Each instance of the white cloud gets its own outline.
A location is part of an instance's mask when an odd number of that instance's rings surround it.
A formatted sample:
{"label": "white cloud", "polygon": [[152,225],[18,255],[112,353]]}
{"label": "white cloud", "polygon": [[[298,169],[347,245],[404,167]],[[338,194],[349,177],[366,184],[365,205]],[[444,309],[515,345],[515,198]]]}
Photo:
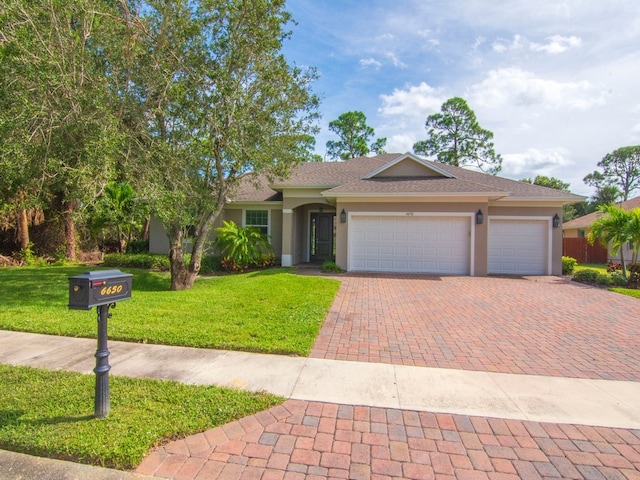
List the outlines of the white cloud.
{"label": "white cloud", "polygon": [[582,39],[575,36],[571,36],[567,37],[559,35],[554,35],[546,38],[547,43],[539,43],[531,41],[518,34],[514,34],[513,40],[509,41],[505,39],[497,39],[492,45],[493,50],[499,53],[503,53],[509,51],[514,51],[527,50],[535,52],[541,52],[553,55],[559,54],[573,48],[579,48],[582,44]]}
{"label": "white cloud", "polygon": [[391,52],[387,52],[386,55],[389,59],[390,58],[395,67],[401,68],[405,68],[408,66],[400,60],[395,54]]}
{"label": "white cloud", "polygon": [[441,89],[432,87],[425,82],[421,82],[418,86],[409,86],[405,89],[396,89],[389,95],[384,94],[380,95],[383,105],[378,111],[384,115],[404,115],[414,117],[426,118],[427,115],[439,110],[442,104],[446,99]]}
{"label": "white cloud", "polygon": [[572,48],[576,48],[582,46],[582,40],[577,36],[564,37],[560,35],[555,35],[548,38],[549,42],[545,44],[530,43],[530,49],[534,51],[540,51],[555,55],[556,54],[562,53]]}
{"label": "white cloud", "polygon": [[469,87],[469,96],[473,104],[486,107],[497,108],[509,105],[514,106],[526,106],[539,105],[547,109],[554,109],[571,108],[581,110],[588,110],[594,107],[604,105],[609,94],[603,86],[598,86],[586,80],[571,82],[562,82],[554,80],[536,77],[533,73],[512,67],[491,70],[483,81]]}
{"label": "white cloud", "polygon": [[403,153],[407,151],[412,151],[412,147],[417,141],[421,139],[416,136],[409,133],[394,134],[387,138],[387,143],[385,149],[389,152],[396,152]]}
{"label": "white cloud", "polygon": [[568,159],[568,152],[565,148],[559,147],[541,150],[537,148],[530,148],[523,152],[503,155],[503,168],[500,175],[518,179],[525,178],[534,178],[538,175],[555,176],[564,168],[573,165],[573,161]]}
{"label": "white cloud", "polygon": [[376,70],[380,68],[382,65],[382,63],[371,57],[370,58],[362,59],[359,60],[359,64],[364,67],[372,67],[376,69]]}
{"label": "white cloud", "polygon": [[486,42],[486,38],[482,36],[477,36],[474,43],[472,46],[472,50],[476,50],[482,45]]}

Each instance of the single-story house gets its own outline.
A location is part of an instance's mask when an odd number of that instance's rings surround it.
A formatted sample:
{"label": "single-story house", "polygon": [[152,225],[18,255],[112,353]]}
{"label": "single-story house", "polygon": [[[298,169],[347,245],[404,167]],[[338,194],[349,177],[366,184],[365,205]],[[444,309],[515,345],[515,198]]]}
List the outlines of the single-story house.
{"label": "single-story house", "polygon": [[[563,204],[581,202],[584,197],[565,192],[426,160],[410,153],[359,157],[345,161],[304,163],[296,167],[288,178],[270,183],[264,178],[246,180],[232,200],[227,204],[218,222],[231,221],[243,226],[254,226],[269,234],[277,257],[287,266],[330,259],[347,271],[388,272],[484,276],[489,274],[540,275],[561,275],[562,236],[561,221]],[[157,221],[152,221],[150,237],[150,252],[167,253],[169,246],[166,235]]]}
{"label": "single-story house", "polygon": [[[587,238],[592,224],[601,213],[597,211],[572,220],[563,224],[562,230],[564,238]],[[625,210],[629,211],[635,208],[640,208],[640,196],[635,198],[617,203],[617,206]],[[621,249],[627,263],[632,259],[632,245],[627,244]],[[609,259],[613,261],[620,261],[620,252],[614,256],[609,248]]]}

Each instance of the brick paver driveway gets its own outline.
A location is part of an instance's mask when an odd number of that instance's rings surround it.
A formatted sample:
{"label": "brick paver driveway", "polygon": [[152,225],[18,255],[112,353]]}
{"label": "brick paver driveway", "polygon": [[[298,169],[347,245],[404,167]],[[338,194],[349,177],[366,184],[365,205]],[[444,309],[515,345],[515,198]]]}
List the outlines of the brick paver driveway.
{"label": "brick paver driveway", "polygon": [[364,276],[350,275],[341,278],[342,285],[312,350],[311,357],[497,372],[640,381],[640,300],[555,277],[502,278],[496,277]]}

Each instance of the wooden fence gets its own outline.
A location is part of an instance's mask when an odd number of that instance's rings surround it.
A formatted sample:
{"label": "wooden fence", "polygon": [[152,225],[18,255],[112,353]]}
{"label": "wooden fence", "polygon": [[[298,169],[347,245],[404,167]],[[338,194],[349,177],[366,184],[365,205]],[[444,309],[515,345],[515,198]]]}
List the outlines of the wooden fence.
{"label": "wooden fence", "polygon": [[602,246],[599,242],[595,242],[593,246],[589,244],[586,238],[563,238],[563,242],[562,255],[572,257],[576,259],[578,263],[583,263],[606,264],[608,260],[608,252],[606,248]]}

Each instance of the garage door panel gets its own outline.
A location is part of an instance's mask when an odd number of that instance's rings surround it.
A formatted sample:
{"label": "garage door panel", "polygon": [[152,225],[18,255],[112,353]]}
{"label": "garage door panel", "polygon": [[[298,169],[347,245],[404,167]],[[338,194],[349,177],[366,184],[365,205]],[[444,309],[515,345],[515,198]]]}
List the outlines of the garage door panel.
{"label": "garage door panel", "polygon": [[[466,217],[419,217],[389,216],[375,218],[353,215],[350,220],[349,235],[352,240],[349,249],[349,264],[351,270],[358,270],[447,274],[459,274],[466,275],[470,273],[470,219]],[[370,229],[379,229],[379,235],[370,235]],[[377,247],[370,250],[366,247]]]}
{"label": "garage door panel", "polygon": [[548,255],[548,236],[549,222],[545,220],[512,220],[490,219],[489,226],[488,247],[488,274],[542,275],[547,274]]}

